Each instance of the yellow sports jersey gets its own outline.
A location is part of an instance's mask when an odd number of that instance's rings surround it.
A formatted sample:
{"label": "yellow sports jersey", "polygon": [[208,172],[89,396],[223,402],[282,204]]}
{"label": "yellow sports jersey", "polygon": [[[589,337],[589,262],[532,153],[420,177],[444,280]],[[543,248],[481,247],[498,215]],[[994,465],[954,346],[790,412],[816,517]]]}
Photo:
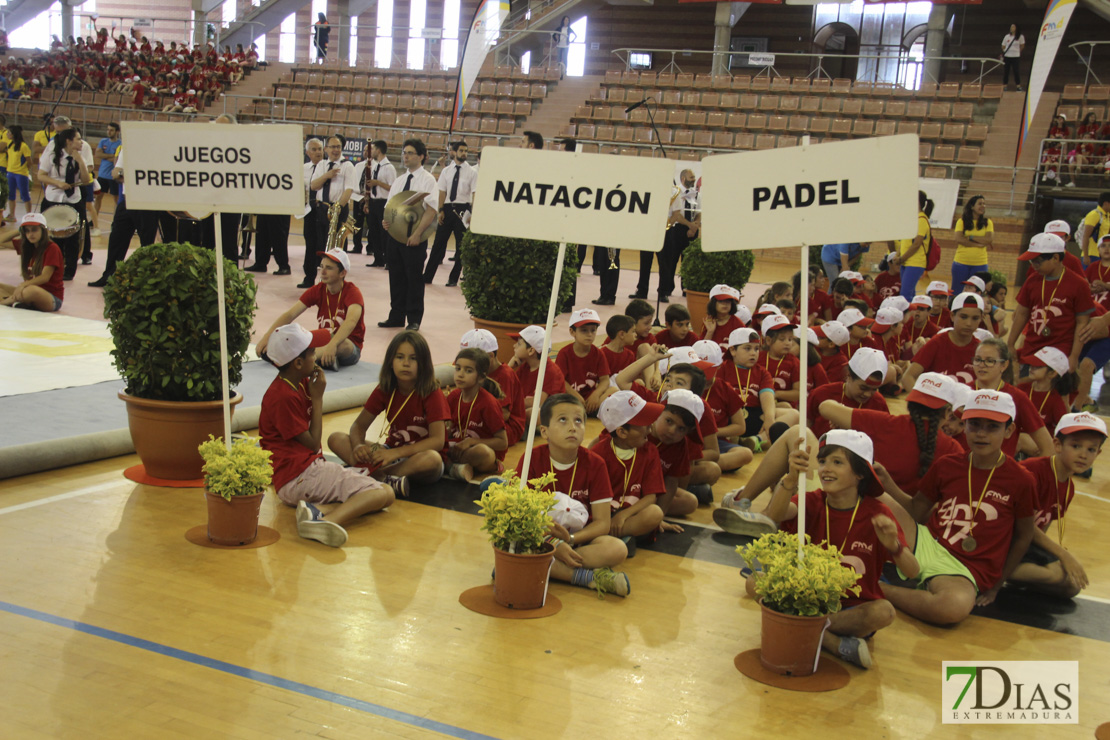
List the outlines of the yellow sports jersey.
{"label": "yellow sports jersey", "polygon": [[[927,251],[929,247],[931,239],[931,230],[928,219],[923,213],[919,213],[917,236],[922,236],[923,240],[921,248],[910,258],[902,264],[907,267],[915,267],[926,268],[926,263]],[[899,241],[899,253],[904,256],[912,245],[914,239],[904,239]]]}
{"label": "yellow sports jersey", "polygon": [[1097,246],[1102,237],[1110,232],[1110,213],[1105,211],[1099,206],[1094,209],[1087,214],[1082,223],[1090,228],[1087,247],[1087,256],[1092,257],[1098,257],[1098,250]]}
{"label": "yellow sports jersey", "polygon": [[32,154],[30,147],[24,142],[18,151],[10,144],[4,157],[0,157],[0,162],[6,164],[7,170],[10,174],[18,175],[29,176],[29,165]]}
{"label": "yellow sports jersey", "polygon": [[[988,259],[986,246],[977,246],[971,247],[960,245],[955,251],[954,262],[964,265],[975,266],[988,265]],[[993,223],[988,217],[985,228],[965,230],[963,219],[959,218],[956,223],[954,231],[962,232],[969,237],[979,237],[994,233]]]}

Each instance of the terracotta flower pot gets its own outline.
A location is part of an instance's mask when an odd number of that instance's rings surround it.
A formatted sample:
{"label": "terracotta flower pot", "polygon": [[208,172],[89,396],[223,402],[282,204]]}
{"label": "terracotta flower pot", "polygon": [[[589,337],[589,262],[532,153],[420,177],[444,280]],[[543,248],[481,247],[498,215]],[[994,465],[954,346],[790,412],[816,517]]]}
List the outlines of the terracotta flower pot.
{"label": "terracotta flower pot", "polygon": [[707,306],[709,299],[709,294],[686,289],[686,305],[689,311],[691,318],[691,329],[701,335],[704,331],[704,319],[706,315]]}
{"label": "terracotta flower pot", "polygon": [[513,356],[513,347],[516,341],[508,336],[509,333],[519,333],[527,324],[506,323],[483,319],[471,316],[472,320],[476,329],[484,329],[490,331],[498,340],[498,360],[504,363],[509,362]]}
{"label": "terracotta flower pot", "polygon": [[208,537],[213,543],[226,546],[237,546],[251,544],[257,536],[260,507],[263,499],[263,492],[246,496],[232,496],[229,500],[205,490],[208,514]]}
{"label": "terracotta flower pot", "polygon": [[549,575],[554,556],[554,550],[547,546],[547,551],[537,554],[518,554],[510,553],[494,548],[495,560],[494,595],[496,602],[504,607],[516,609],[536,609],[545,605]]}
{"label": "terracotta flower pot", "polygon": [[765,669],[779,674],[798,677],[811,675],[815,672],[816,657],[820,650],[822,635],[827,617],[823,616],[812,617],[788,615],[770,609],[760,601],[762,616],[760,661]]}
{"label": "terracotta flower pot", "polygon": [[[129,428],[134,445],[148,474],[154,477],[172,480],[194,480],[202,477],[203,461],[197,449],[200,444],[208,439],[209,433],[220,438],[223,434],[222,401],[198,402],[174,402],[138,398],[121,391],[117,394],[127,405]],[[243,400],[243,396],[236,392],[230,401],[232,409]]]}

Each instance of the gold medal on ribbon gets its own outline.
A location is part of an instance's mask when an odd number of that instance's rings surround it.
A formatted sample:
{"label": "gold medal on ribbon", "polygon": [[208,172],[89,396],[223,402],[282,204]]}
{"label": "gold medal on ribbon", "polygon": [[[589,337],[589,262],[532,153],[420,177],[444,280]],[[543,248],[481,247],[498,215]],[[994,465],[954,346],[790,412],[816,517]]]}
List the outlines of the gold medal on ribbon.
{"label": "gold medal on ribbon", "polygon": [[974,551],[977,547],[977,543],[976,539],[972,536],[968,536],[961,542],[961,547],[964,551],[969,553]]}

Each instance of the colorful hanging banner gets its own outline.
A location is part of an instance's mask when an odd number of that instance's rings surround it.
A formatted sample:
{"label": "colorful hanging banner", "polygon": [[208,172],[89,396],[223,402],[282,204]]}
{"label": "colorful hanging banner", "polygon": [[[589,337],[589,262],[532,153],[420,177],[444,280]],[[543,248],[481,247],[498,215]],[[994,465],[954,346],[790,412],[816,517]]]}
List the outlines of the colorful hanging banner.
{"label": "colorful hanging banner", "polygon": [[461,113],[464,104],[475,83],[488,54],[498,40],[502,26],[509,14],[510,6],[508,0],[482,0],[475,12],[470,25],[470,30],[465,43],[461,62],[459,66],[459,74],[452,116],[449,128],[449,135],[453,130]]}
{"label": "colorful hanging banner", "polygon": [[1029,128],[1034,118],[1043,89],[1072,14],[1077,4],[1076,0],[1052,0],[1047,7],[1037,40],[1037,45],[1029,75],[1026,98],[1021,123],[1021,128],[1015,158],[1015,167],[1020,158]]}

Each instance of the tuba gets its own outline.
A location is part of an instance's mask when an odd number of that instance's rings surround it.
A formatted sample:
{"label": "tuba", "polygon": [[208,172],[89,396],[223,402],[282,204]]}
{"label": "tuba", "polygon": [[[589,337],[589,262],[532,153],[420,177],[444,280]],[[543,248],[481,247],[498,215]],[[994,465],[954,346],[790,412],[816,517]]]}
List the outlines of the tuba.
{"label": "tuba", "polygon": [[328,205],[328,216],[329,228],[325,247],[325,251],[330,251],[334,249],[342,249],[348,233],[355,230],[353,214],[349,214],[348,219],[340,226],[339,219],[343,207],[337,201]]}

